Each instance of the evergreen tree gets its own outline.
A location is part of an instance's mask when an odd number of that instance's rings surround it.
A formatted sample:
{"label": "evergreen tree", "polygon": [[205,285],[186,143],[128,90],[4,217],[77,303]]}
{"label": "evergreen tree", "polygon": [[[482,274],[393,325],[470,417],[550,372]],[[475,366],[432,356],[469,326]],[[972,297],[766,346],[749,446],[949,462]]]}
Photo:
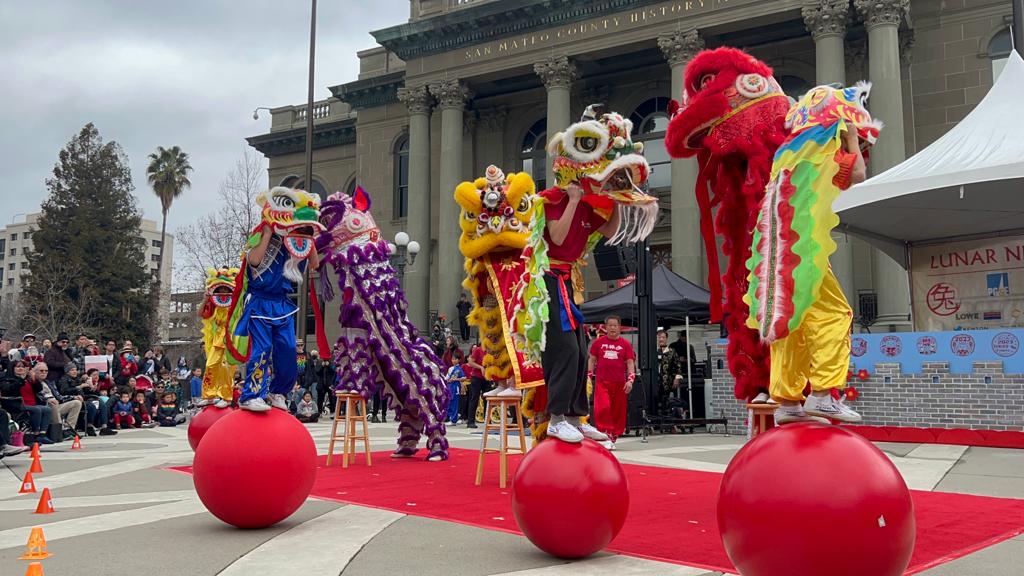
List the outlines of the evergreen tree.
{"label": "evergreen tree", "polygon": [[[86,330],[97,338],[131,339],[136,346],[144,346],[150,341],[153,312],[149,293],[151,280],[144,257],[145,244],[139,232],[141,217],[132,192],[134,188],[124,152],[116,142],[104,143],[96,127],[90,122],[61,150],[51,178],[45,181],[50,194],[43,203],[37,229],[33,235],[33,250],[29,257],[30,277],[21,299],[28,314],[40,326],[50,325],[68,331]],[[60,322],[75,323],[79,326],[59,326]]]}

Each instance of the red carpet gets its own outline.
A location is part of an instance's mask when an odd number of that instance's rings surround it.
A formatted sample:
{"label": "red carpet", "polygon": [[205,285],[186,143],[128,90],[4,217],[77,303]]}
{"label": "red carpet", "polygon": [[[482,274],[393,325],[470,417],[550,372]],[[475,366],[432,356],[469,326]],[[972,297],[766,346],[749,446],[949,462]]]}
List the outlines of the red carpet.
{"label": "red carpet", "polygon": [[[485,469],[484,486],[473,486],[478,452],[452,448],[450,461],[438,463],[390,459],[388,452],[373,453],[373,466],[367,469],[361,456],[345,470],[337,462],[329,469],[321,468],[312,495],[319,498],[367,506],[519,534],[511,509],[509,490],[498,489],[497,455],[490,455]],[[631,509],[624,528],[607,550],[627,555],[735,573],[719,539],[715,507],[721,474],[625,464],[631,492]],[[915,574],[1024,532],[1024,500],[992,498],[944,493],[914,491],[914,499],[918,532],[916,546],[907,574]],[[510,456],[510,468],[513,472],[519,458]]]}
{"label": "red carpet", "polygon": [[907,427],[885,426],[843,425],[844,429],[851,430],[872,441],[879,441],[909,443],[944,444],[1006,448],[1024,448],[1024,432],[1016,431],[1001,431],[983,430]]}

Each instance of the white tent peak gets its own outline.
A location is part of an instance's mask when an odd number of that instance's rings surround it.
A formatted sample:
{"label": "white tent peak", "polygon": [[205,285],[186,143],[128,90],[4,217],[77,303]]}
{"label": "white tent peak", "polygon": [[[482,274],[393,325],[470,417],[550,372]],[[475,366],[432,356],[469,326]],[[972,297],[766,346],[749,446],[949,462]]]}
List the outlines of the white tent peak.
{"label": "white tent peak", "polygon": [[924,191],[978,183],[1024,177],[1024,61],[1016,51],[1011,51],[1007,63],[991,89],[974,110],[948,132],[930,145],[900,164],[857,185],[841,195],[833,207],[838,212],[879,201]]}

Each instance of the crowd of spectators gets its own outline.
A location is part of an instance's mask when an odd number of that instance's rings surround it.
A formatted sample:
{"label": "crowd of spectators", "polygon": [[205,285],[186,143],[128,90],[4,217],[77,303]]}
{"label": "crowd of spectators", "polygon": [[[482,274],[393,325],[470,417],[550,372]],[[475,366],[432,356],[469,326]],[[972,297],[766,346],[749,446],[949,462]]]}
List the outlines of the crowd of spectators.
{"label": "crowd of spectators", "polygon": [[177,425],[185,422],[183,393],[180,382],[189,378],[190,374],[184,357],[174,367],[161,346],[156,346],[140,354],[129,339],[119,345],[115,339],[104,340],[102,347],[85,334],[78,334],[73,344],[67,334],[61,332],[54,341],[44,340],[39,348],[34,334],[25,334],[16,348],[8,341],[0,341],[0,430],[4,456],[24,451],[22,446],[14,447],[13,433],[22,433],[24,446],[60,442],[82,434],[109,436],[126,429]]}

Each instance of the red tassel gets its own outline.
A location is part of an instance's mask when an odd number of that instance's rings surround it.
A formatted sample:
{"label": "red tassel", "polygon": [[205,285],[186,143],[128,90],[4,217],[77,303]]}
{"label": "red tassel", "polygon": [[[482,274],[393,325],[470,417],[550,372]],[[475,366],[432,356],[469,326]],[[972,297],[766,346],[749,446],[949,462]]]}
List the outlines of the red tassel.
{"label": "red tassel", "polygon": [[709,158],[703,151],[699,156],[700,167],[695,192],[700,214],[700,231],[705,247],[708,264],[708,283],[710,294],[710,314],[712,322],[720,322],[722,317],[722,282],[711,207],[711,200],[709,190],[709,172],[713,170],[710,165]]}
{"label": "red tassel", "polygon": [[329,343],[325,332],[323,318],[315,286],[315,281],[308,282],[310,299],[315,321],[315,332],[317,345],[321,351],[321,357],[328,358],[328,353],[332,349]]}

